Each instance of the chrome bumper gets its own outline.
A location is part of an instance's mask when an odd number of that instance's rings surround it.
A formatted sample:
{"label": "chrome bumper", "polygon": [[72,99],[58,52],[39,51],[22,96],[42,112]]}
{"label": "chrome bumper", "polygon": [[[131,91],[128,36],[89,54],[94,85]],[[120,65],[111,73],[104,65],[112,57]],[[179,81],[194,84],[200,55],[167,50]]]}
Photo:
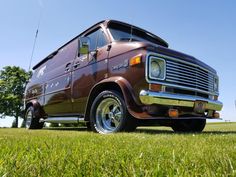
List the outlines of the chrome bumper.
{"label": "chrome bumper", "polygon": [[212,110],[219,111],[221,110],[223,106],[222,102],[203,98],[198,96],[183,95],[179,94],[174,94],[162,92],[155,92],[143,90],[141,90],[139,96],[142,103],[147,105],[156,104],[160,105],[173,106],[190,107],[194,108],[195,102],[197,101],[201,101],[206,103],[205,108],[207,110]]}

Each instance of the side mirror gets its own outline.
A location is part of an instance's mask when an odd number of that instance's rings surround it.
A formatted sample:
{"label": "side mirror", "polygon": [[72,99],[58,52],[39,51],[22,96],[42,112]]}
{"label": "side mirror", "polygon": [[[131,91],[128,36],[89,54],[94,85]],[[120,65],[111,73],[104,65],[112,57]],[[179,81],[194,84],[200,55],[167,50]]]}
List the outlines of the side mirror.
{"label": "side mirror", "polygon": [[88,37],[80,37],[79,40],[79,51],[80,55],[83,54],[81,55],[88,54],[90,50],[90,38]]}

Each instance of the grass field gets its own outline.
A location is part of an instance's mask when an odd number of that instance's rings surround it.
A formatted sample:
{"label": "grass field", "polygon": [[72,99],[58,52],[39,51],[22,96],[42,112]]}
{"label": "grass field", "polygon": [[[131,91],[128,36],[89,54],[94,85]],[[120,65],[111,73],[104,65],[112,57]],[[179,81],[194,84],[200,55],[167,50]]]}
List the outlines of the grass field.
{"label": "grass field", "polygon": [[236,123],[212,123],[207,125],[204,132],[200,134],[174,134],[171,129],[162,127],[140,128],[135,133],[122,133],[110,135],[102,135],[89,132],[83,129],[59,130],[52,129],[32,131],[21,129],[0,129],[0,176],[92,176],[157,176],[236,176]]}

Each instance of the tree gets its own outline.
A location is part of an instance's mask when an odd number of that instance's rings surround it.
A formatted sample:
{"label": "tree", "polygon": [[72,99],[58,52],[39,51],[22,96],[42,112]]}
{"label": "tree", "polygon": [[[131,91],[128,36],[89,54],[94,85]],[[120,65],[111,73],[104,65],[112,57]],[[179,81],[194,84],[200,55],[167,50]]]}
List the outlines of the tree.
{"label": "tree", "polygon": [[15,117],[15,123],[14,127],[18,127],[18,118],[20,117],[23,106],[23,101],[25,86],[31,75],[31,72],[27,72],[23,69],[19,67],[13,66],[5,66],[0,72],[0,113],[1,117],[9,116],[14,117]]}

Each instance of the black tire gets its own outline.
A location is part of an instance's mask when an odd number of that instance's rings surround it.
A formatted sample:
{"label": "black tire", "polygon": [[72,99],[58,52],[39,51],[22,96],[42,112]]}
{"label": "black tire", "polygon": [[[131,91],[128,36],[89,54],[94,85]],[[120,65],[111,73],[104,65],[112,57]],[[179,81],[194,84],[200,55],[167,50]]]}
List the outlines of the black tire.
{"label": "black tire", "polygon": [[119,92],[115,91],[103,91],[94,99],[90,112],[90,121],[91,129],[95,132],[101,133],[103,134],[119,132],[126,131],[130,132],[135,130],[137,126],[137,122],[136,119],[131,116],[128,111],[124,100],[122,96]]}
{"label": "black tire", "polygon": [[43,122],[39,122],[40,118],[36,117],[34,113],[34,109],[31,105],[30,107],[28,107],[25,113],[26,128],[29,129],[42,129],[44,124]]}
{"label": "black tire", "polygon": [[202,132],[205,127],[206,123],[206,119],[188,119],[184,120],[174,120],[172,125],[172,129],[176,132],[186,132],[184,133],[193,132]]}

